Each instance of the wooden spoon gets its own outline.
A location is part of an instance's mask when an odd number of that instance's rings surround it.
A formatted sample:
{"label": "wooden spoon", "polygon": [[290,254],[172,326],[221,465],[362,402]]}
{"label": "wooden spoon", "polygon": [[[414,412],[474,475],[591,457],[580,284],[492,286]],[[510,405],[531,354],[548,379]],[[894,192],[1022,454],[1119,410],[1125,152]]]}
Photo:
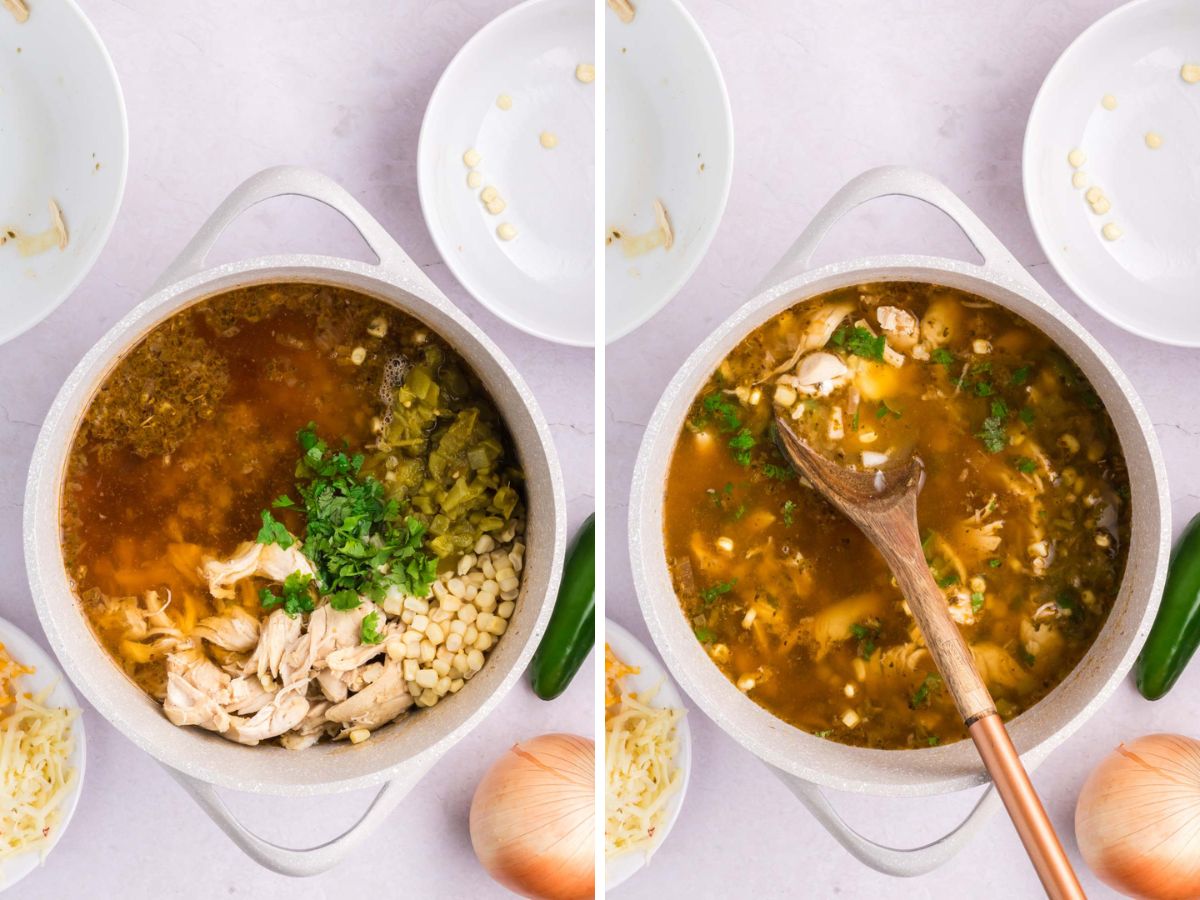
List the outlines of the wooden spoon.
{"label": "wooden spoon", "polygon": [[885,471],[873,472],[851,470],[821,455],[792,431],[786,419],[776,415],[778,443],[793,467],[863,532],[883,556],[892,571],[924,637],[935,664],[948,687],[1049,898],[1085,898],[1084,893],[978,671],[972,655],[950,614],[942,591],[935,582],[922,550],[917,521],[917,497],[923,484],[924,466],[917,455]]}

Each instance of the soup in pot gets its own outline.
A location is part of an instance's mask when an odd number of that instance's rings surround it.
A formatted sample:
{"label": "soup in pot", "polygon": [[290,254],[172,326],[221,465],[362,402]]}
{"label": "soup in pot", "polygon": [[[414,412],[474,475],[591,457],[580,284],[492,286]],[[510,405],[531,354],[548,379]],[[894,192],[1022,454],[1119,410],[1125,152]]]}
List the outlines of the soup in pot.
{"label": "soup in pot", "polygon": [[356,292],[317,283],[255,285],[203,299],[157,325],[119,360],[91,398],[71,448],[62,497],[62,543],[67,570],[95,635],[128,676],[159,702],[175,725],[203,727],[245,745],[271,740],[296,750],[326,738],[362,741],[386,723],[458,691],[480,670],[515,609],[523,563],[523,480],[503,420],[475,373],[437,334],[387,303]]}
{"label": "soup in pot", "polygon": [[961,739],[967,733],[887,565],[862,534],[795,474],[774,444],[775,411],[786,413],[797,433],[836,461],[877,471],[918,453],[927,471],[917,510],[927,561],[1002,716],[1009,720],[1044,697],[1077,665],[1099,632],[1119,591],[1129,533],[1129,482],[1117,435],[1092,386],[1065,354],[1031,324],[981,297],[929,283],[887,282],[840,289],[794,306],[752,332],[722,361],[696,398],[672,455],[665,498],[665,551],[677,596],[707,654],[740,689],[773,714],[813,734],[852,745],[891,749],[926,747]]}

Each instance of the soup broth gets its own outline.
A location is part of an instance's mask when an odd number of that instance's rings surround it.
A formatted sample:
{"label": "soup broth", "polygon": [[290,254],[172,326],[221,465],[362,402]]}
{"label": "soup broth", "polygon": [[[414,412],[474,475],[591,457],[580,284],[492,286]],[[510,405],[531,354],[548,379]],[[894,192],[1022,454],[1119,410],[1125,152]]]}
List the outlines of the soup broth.
{"label": "soup broth", "polygon": [[977,296],[936,285],[891,282],[847,287],[796,305],[755,330],[725,358],[696,398],[671,460],[665,499],[665,549],[675,590],[698,639],[714,662],[741,690],[776,716],[815,735],[854,745],[888,749],[924,747],[961,739],[967,733],[888,567],[862,534],[794,473],[773,442],[773,413],[786,412],[796,432],[840,463],[880,471],[916,452],[927,470],[918,512],[927,561],[1002,716],[1012,718],[1044,697],[1079,663],[1106,620],[1122,579],[1129,528],[1129,483],[1116,433],[1088,380],[1044,334],[1011,313]]}
{"label": "soup broth", "polygon": [[[456,353],[422,323],[367,295],[323,285],[297,283],[252,286],[198,301],[154,328],[115,367],[96,392],[80,425],[69,459],[62,501],[62,543],[67,570],[98,639],[137,684],[160,701],[178,686],[176,724],[200,724],[247,744],[278,735],[278,720],[306,717],[287,731],[303,747],[325,734],[342,737],[383,723],[359,710],[326,721],[324,713],[395,674],[371,701],[393,718],[409,704],[430,705],[473,675],[505,624],[494,625],[486,640],[464,624],[452,643],[450,625],[464,603],[451,589],[458,575],[489,596],[488,621],[512,616],[516,572],[499,588],[498,568],[521,569],[523,510],[518,472],[504,425],[478,379]],[[276,719],[270,728],[246,725],[267,700]],[[361,538],[358,570],[336,554]],[[199,722],[188,710],[192,701],[211,714]],[[401,640],[422,619],[420,640]]]}

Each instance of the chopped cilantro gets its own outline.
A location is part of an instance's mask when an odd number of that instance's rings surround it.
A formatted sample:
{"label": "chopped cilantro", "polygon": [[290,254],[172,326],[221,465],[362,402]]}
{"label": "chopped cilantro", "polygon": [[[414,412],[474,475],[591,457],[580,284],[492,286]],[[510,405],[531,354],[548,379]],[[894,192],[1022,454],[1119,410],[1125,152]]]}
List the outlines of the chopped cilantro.
{"label": "chopped cilantro", "polygon": [[826,738],[832,733],[832,729],[827,729],[814,732],[814,736],[821,738]]}
{"label": "chopped cilantro", "polygon": [[853,415],[851,422],[851,426],[853,431],[857,432],[859,429],[859,418],[860,414],[857,408]]}
{"label": "chopped cilantro", "polygon": [[1028,667],[1034,666],[1036,662],[1036,656],[1028,651],[1025,647],[1020,647],[1020,653],[1021,661]]}
{"label": "chopped cilantro", "polygon": [[1030,367],[1027,364],[1013,371],[1010,378],[1010,383],[1015,386],[1024,384],[1028,380],[1030,372]]}
{"label": "chopped cilantro", "polygon": [[927,744],[931,747],[936,746],[940,744],[940,737],[936,736],[929,736],[927,739]]}
{"label": "chopped cilantro", "polygon": [[361,639],[364,644],[378,644],[383,641],[384,635],[378,630],[380,623],[380,617],[378,612],[371,612],[362,620],[361,629]]}
{"label": "chopped cilantro", "polygon": [[720,430],[726,433],[735,431],[740,427],[741,423],[738,413],[738,407],[718,391],[705,396],[701,402],[703,413],[697,417],[696,424],[701,427],[708,421],[709,417],[715,416]]}
{"label": "chopped cilantro", "polygon": [[1003,419],[1007,418],[1009,411],[1005,402],[1001,399],[996,399],[991,402],[990,410],[992,416]]}
{"label": "chopped cilantro", "polygon": [[940,347],[933,350],[931,354],[931,361],[949,368],[955,363],[955,358],[953,354],[944,348]]}
{"label": "chopped cilantro", "polygon": [[694,629],[696,636],[701,643],[711,643],[715,637],[714,633],[705,627],[699,626]]}
{"label": "chopped cilantro", "polygon": [[777,480],[786,481],[790,481],[796,477],[794,470],[789,466],[785,466],[768,463],[763,465],[762,470],[767,477]]}
{"label": "chopped cilantro", "polygon": [[881,419],[890,414],[895,418],[901,418],[901,412],[889,406],[885,400],[881,400],[878,408],[876,411],[876,418]]}
{"label": "chopped cilantro", "polygon": [[262,588],[259,593],[260,604],[264,610],[269,610],[281,605],[286,614],[293,618],[298,614],[310,612],[315,608],[309,587],[312,577],[297,571],[287,576],[282,585],[282,595],[277,595],[268,587]]}
{"label": "chopped cilantro", "polygon": [[1013,462],[1017,470],[1025,474],[1031,474],[1035,472],[1037,468],[1037,464],[1033,459],[1023,456],[1018,458]]}
{"label": "chopped cilantro", "polygon": [[[834,336],[834,341],[840,346],[844,346],[849,354],[882,362],[886,342],[885,337],[873,335],[871,331],[860,326],[856,326],[851,329],[839,329]],[[839,334],[843,335],[841,342],[837,340]]]}
{"label": "chopped cilantro", "polygon": [[272,508],[291,508],[295,506],[295,502],[286,494],[284,494],[272,501]]}
{"label": "chopped cilantro", "polygon": [[751,450],[758,442],[747,428],[741,428],[729,441],[729,446],[733,452],[734,460],[743,466],[749,466],[751,459]]}
{"label": "chopped cilantro", "polygon": [[941,686],[942,681],[941,676],[935,673],[929,673],[925,677],[921,684],[913,695],[910,701],[910,707],[914,709],[916,708],[927,700],[931,691],[936,689]]}
{"label": "chopped cilantro", "polygon": [[877,648],[877,640],[880,634],[880,626],[876,623],[869,623],[863,624],[852,624],[850,628],[851,633],[859,642],[858,652],[860,657],[865,660],[869,660]]}
{"label": "chopped cilantro", "polygon": [[991,558],[993,559],[989,559],[988,564],[991,568],[999,568],[1002,564],[1000,559],[996,558]]}
{"label": "chopped cilantro", "polygon": [[957,583],[959,579],[958,573],[952,571],[945,575],[934,578],[939,588],[945,589]]}
{"label": "chopped cilantro", "polygon": [[971,605],[973,612],[977,613],[981,610],[985,603],[985,595],[981,592],[973,592],[971,595]]}
{"label": "chopped cilantro", "polygon": [[746,509],[746,505],[743,503],[741,503],[734,512],[733,515],[734,520],[737,521],[741,519],[745,515]]}
{"label": "chopped cilantro", "polygon": [[975,385],[976,394],[981,397],[989,397],[994,393],[994,389],[990,383],[985,381],[978,381]]}
{"label": "chopped cilantro", "polygon": [[329,604],[334,610],[345,611],[357,608],[360,605],[361,601],[357,594],[351,590],[344,590],[334,593],[330,598]]}
{"label": "chopped cilantro", "polygon": [[1031,408],[1026,407],[1026,408],[1021,409],[1018,415],[1022,422],[1029,426],[1034,420],[1034,413]]}
{"label": "chopped cilantro", "polygon": [[793,525],[794,518],[795,502],[789,499],[783,504],[782,511],[783,519],[785,526],[790,527]]}
{"label": "chopped cilantro", "polygon": [[416,596],[425,596],[436,575],[437,559],[423,550],[426,527],[412,516],[402,516],[397,501],[387,498],[382,483],[372,477],[358,474],[364,458],[332,451],[317,435],[312,423],[297,434],[303,455],[297,469],[298,487],[307,520],[304,554],[316,567],[318,585],[322,593],[332,594],[346,590],[380,601],[392,585]]}
{"label": "chopped cilantro", "polygon": [[730,592],[736,584],[737,578],[714,585],[700,592],[700,598],[707,604],[711,604],[717,597]]}
{"label": "chopped cilantro", "polygon": [[257,536],[257,542],[264,545],[277,544],[283,549],[287,549],[294,543],[294,539],[283,524],[274,519],[269,510],[263,510],[261,514],[262,526]]}

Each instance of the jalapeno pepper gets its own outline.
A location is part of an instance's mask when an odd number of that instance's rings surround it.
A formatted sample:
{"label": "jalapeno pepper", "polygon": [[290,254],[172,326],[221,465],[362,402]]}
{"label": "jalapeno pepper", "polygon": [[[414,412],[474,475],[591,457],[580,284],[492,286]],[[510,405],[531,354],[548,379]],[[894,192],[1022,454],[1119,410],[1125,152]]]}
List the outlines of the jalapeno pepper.
{"label": "jalapeno pepper", "polygon": [[531,667],[531,682],[536,695],[545,700],[554,699],[564,691],[594,646],[595,592],[595,519],[593,515],[588,517],[578,532],[567,555],[557,600],[546,631],[533,657]]}
{"label": "jalapeno pepper", "polygon": [[1200,514],[1189,522],[1172,553],[1161,604],[1149,635],[1135,666],[1136,684],[1142,695],[1151,700],[1159,699],[1167,693],[1184,670],[1200,643]]}

